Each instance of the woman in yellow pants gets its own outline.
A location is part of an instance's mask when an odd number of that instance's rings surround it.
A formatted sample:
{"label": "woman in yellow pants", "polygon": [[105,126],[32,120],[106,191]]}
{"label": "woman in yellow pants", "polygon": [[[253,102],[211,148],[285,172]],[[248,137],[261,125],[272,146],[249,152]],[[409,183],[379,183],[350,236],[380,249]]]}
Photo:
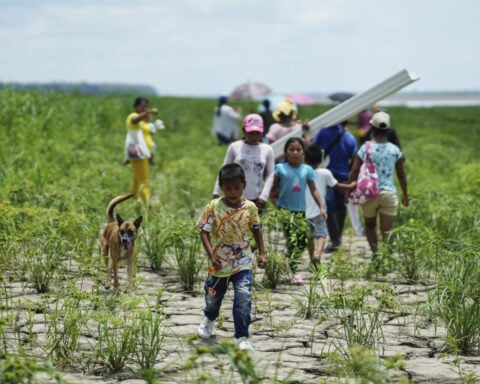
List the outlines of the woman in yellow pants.
{"label": "woman in yellow pants", "polygon": [[[148,109],[149,101],[143,97],[137,97],[133,104],[135,111],[128,116],[126,122],[127,130],[132,131],[136,131],[140,129],[142,132],[149,152],[152,153],[154,144],[150,134],[151,128],[148,122],[150,115],[155,115],[159,111],[155,108]],[[142,159],[130,159],[129,161],[132,166],[133,172],[133,177],[130,189],[130,192],[140,196],[142,200],[145,204],[149,204],[150,198],[148,183],[149,175],[149,158]]]}

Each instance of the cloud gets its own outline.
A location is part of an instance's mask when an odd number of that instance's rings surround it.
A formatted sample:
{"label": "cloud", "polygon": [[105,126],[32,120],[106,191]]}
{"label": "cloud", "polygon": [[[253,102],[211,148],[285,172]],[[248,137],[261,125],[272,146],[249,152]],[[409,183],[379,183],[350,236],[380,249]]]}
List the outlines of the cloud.
{"label": "cloud", "polygon": [[279,92],[310,91],[363,90],[405,67],[417,70],[423,79],[413,85],[421,89],[480,89],[476,66],[480,56],[480,47],[473,40],[480,33],[480,27],[475,19],[480,9],[480,3],[470,0],[454,3],[444,0],[405,1],[385,0],[310,0],[246,1],[236,2],[209,0],[143,1],[135,4],[129,1],[35,1],[18,0],[7,4],[0,2],[0,81],[80,81],[137,83],[154,85],[163,94],[213,94],[226,93],[236,85],[249,79],[265,82]]}

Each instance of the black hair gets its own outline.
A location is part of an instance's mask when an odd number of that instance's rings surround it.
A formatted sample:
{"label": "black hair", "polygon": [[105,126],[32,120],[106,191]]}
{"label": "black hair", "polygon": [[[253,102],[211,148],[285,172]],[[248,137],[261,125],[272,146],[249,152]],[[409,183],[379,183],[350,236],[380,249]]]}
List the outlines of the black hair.
{"label": "black hair", "polygon": [[227,103],[228,99],[228,98],[223,96],[218,99],[218,104],[216,112],[216,115],[219,116],[221,115],[221,106]]}
{"label": "black hair", "polygon": [[134,108],[138,107],[141,103],[145,101],[147,103],[149,103],[149,100],[147,98],[143,97],[137,97],[134,101],[133,106]]}
{"label": "black hair", "polygon": [[305,150],[305,161],[310,164],[320,164],[323,160],[323,152],[320,146],[315,144],[310,144]]}
{"label": "black hair", "polygon": [[263,103],[264,108],[265,106],[266,111],[269,111],[270,109],[270,100],[266,99],[264,99],[262,105]]}
{"label": "black hair", "polygon": [[243,181],[241,182],[246,183],[246,179],[244,170],[239,164],[235,163],[232,163],[223,165],[221,168],[218,175],[219,185],[221,186],[224,182],[238,180]]}
{"label": "black hair", "polygon": [[372,125],[372,135],[373,137],[380,136],[380,137],[388,135],[390,129],[388,128],[379,128]]}
{"label": "black hair", "polygon": [[289,145],[294,142],[298,142],[301,146],[304,151],[305,151],[305,148],[303,140],[299,137],[290,137],[287,141],[284,146],[284,153],[286,153]]}

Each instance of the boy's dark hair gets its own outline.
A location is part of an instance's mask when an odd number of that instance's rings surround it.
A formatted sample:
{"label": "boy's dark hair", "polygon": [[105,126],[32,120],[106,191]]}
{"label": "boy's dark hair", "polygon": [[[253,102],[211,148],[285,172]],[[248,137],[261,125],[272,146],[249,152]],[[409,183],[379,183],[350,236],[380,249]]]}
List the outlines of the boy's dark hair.
{"label": "boy's dark hair", "polygon": [[220,168],[218,177],[220,187],[224,182],[236,180],[240,180],[244,183],[246,183],[245,173],[242,167],[238,164],[235,163],[226,164]]}
{"label": "boy's dark hair", "polygon": [[311,144],[306,148],[305,153],[305,161],[310,164],[320,164],[323,160],[323,152],[320,146],[319,146],[315,144]]}

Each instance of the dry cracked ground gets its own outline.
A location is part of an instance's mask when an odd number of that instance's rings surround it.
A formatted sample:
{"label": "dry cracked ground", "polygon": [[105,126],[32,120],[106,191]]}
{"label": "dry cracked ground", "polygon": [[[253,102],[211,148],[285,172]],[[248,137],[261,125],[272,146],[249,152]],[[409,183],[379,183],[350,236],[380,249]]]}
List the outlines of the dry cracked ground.
{"label": "dry cracked ground", "polygon": [[[310,272],[306,252],[301,269],[304,274],[306,285],[294,286],[285,283],[272,290],[265,290],[256,285],[252,309],[253,321],[251,328],[252,340],[255,350],[251,354],[256,373],[264,383],[283,381],[293,383],[348,382],[356,381],[335,377],[331,370],[332,364],[326,357],[328,353],[345,350],[345,331],[337,317],[321,312],[310,319],[305,319],[297,314],[300,302],[305,305],[308,295]],[[226,296],[222,309],[222,319],[213,338],[206,342],[195,338],[197,328],[202,318],[203,296],[201,292],[203,271],[197,284],[197,294],[183,293],[174,269],[165,264],[165,269],[159,274],[139,265],[136,279],[137,287],[129,295],[145,295],[152,304],[156,302],[159,289],[163,291],[162,302],[165,306],[165,320],[162,328],[165,332],[164,344],[157,358],[155,367],[158,371],[157,382],[166,383],[198,382],[201,376],[210,375],[219,383],[242,383],[241,377],[231,369],[231,359],[228,353],[215,355],[207,353],[198,358],[196,368],[188,371],[182,369],[199,346],[213,347],[233,337],[233,326],[231,312],[233,295],[231,290]],[[454,357],[442,354],[445,334],[444,329],[418,317],[415,310],[419,304],[425,303],[427,286],[404,284],[385,279],[381,280],[368,280],[326,281],[316,287],[323,296],[325,287],[331,293],[341,286],[348,291],[349,287],[367,286],[380,282],[387,282],[401,306],[394,310],[382,312],[378,317],[379,323],[377,338],[383,340],[375,347],[382,359],[399,355],[404,358],[404,366],[392,376],[395,383],[402,374],[415,383],[459,383],[480,376],[480,357],[461,356],[457,363]],[[97,372],[82,374],[78,372],[65,372],[64,379],[70,383],[145,383],[136,375],[137,370],[127,368],[114,375],[101,375]],[[341,251],[351,264],[368,262],[369,252],[365,239],[349,236]],[[23,283],[12,283],[7,287],[11,302],[16,302],[19,308],[40,301],[40,296]],[[26,337],[34,333],[40,342],[45,336],[46,328],[43,314],[34,314],[35,326],[28,325],[19,312],[17,325],[19,333]],[[81,288],[86,291],[93,289],[94,283],[84,281]],[[45,352],[39,349],[29,351],[33,355],[43,356]],[[126,270],[121,269],[121,285],[125,284]],[[263,272],[259,271],[255,277],[256,282],[261,281]],[[84,339],[94,336],[85,334]],[[327,255],[325,262],[331,261]],[[91,340],[84,345],[92,345]],[[53,382],[45,378],[43,382]]]}

